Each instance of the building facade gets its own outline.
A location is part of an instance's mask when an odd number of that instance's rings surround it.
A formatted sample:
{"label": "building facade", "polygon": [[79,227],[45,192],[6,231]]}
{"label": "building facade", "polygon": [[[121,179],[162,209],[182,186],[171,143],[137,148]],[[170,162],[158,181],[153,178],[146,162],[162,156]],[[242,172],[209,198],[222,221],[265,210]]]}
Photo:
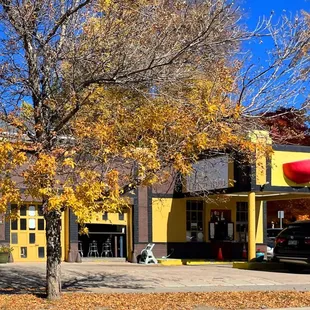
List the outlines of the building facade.
{"label": "building facade", "polygon": [[[132,206],[122,213],[111,213],[97,214],[88,225],[89,235],[78,235],[79,228],[73,213],[69,211],[63,212],[61,228],[62,259],[68,261],[76,261],[79,255],[82,259],[102,257],[124,258],[132,262],[148,243],[156,243],[153,251],[156,257],[216,259],[220,247],[225,259],[241,259],[244,255],[244,248],[246,247],[249,260],[255,258],[256,248],[264,249],[266,243],[267,211],[266,204],[271,201],[281,201],[310,198],[310,171],[307,167],[310,160],[310,147],[274,145],[271,158],[259,157],[254,165],[241,164],[224,156],[204,160],[196,166],[192,175],[184,180],[176,176],[163,185],[146,188],[142,186],[130,196]],[[17,262],[28,261],[46,261],[45,224],[40,205],[34,202],[26,202],[19,211],[19,218],[15,221],[7,222],[3,219],[0,224],[0,243],[11,244],[13,260]],[[14,204],[10,204],[9,209],[15,208]]]}

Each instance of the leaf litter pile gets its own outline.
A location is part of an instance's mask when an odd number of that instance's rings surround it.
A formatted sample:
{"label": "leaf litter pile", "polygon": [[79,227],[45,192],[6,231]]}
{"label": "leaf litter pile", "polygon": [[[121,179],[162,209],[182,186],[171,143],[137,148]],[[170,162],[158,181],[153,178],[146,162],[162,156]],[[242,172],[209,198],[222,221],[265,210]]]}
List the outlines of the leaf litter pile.
{"label": "leaf litter pile", "polygon": [[171,293],[135,294],[105,294],[83,293],[65,293],[60,300],[51,302],[43,298],[30,294],[13,295],[9,294],[0,295],[0,309],[29,309],[33,310],[40,309],[63,309],[67,310],[82,309],[109,310],[115,309],[122,310],[139,309],[143,310],[176,309],[180,309],[184,310],[191,309],[206,309],[210,308],[221,309],[258,309],[288,307],[303,307],[310,306],[310,292],[284,291],[276,292],[219,292],[197,293]]}

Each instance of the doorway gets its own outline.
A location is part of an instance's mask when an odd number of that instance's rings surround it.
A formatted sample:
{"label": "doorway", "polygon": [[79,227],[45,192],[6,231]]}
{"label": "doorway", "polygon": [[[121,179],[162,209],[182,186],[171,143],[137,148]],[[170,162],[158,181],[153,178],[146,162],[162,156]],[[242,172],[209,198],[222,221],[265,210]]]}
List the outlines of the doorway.
{"label": "doorway", "polygon": [[83,253],[83,257],[106,257],[123,258],[127,258],[127,249],[126,238],[127,236],[126,225],[100,224],[85,224],[89,231],[88,235],[79,235],[79,250]]}

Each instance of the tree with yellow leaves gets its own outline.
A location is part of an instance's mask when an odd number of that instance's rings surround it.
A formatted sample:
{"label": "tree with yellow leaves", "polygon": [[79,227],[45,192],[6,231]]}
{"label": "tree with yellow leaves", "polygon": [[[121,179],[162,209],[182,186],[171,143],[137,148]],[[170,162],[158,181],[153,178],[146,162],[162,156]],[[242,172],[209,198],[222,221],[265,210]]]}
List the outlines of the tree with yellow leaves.
{"label": "tree with yellow leaves", "polygon": [[[246,138],[257,122],[249,121],[244,117],[246,87],[239,88],[238,82],[240,61],[232,58],[239,51],[240,43],[254,34],[242,31],[239,21],[240,16],[238,8],[225,0],[203,1],[185,1],[79,0],[65,1],[29,0],[25,1],[3,0],[0,4],[0,25],[3,35],[1,39],[0,78],[0,117],[2,122],[0,146],[1,188],[0,211],[5,212],[10,201],[20,206],[22,199],[20,189],[22,183],[27,189],[26,194],[34,201],[42,202],[46,228],[47,256],[47,294],[49,299],[59,298],[61,290],[60,259],[60,221],[63,210],[71,209],[86,233],[84,224],[89,221],[96,212],[120,210],[128,205],[125,193],[143,185],[147,186],[164,181],[172,169],[187,175],[193,163],[202,155],[206,156],[232,150],[253,153],[256,147]],[[258,27],[257,34],[264,28]]]}

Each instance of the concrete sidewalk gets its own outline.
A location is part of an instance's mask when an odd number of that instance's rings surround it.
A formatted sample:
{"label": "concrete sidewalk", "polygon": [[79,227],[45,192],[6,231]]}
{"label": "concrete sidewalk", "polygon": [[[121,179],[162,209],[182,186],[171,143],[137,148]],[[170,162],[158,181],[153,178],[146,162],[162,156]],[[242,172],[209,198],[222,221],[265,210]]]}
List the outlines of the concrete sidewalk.
{"label": "concrete sidewalk", "polygon": [[[177,266],[170,267],[158,265],[141,265],[126,263],[83,263],[79,264],[75,263],[62,263],[62,282],[64,291],[73,291],[102,293],[121,292],[125,293],[140,292],[201,292],[224,291],[268,291],[287,290],[310,291],[310,280],[309,271],[302,274],[294,274],[282,271],[273,272],[235,269],[230,265]],[[9,289],[17,293],[25,292],[26,288],[32,290],[41,290],[45,283],[45,263],[14,263],[12,264],[0,264],[0,293],[4,293]]]}

